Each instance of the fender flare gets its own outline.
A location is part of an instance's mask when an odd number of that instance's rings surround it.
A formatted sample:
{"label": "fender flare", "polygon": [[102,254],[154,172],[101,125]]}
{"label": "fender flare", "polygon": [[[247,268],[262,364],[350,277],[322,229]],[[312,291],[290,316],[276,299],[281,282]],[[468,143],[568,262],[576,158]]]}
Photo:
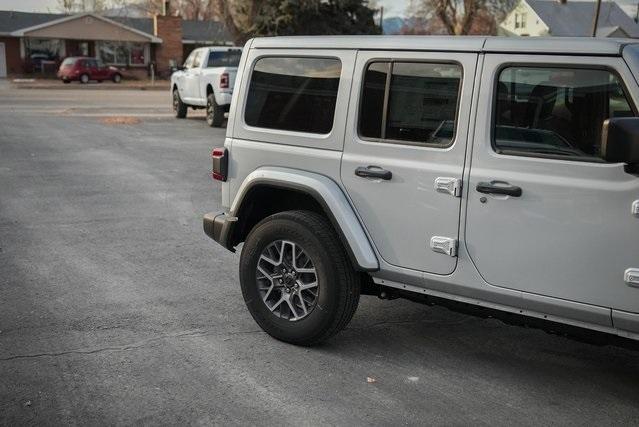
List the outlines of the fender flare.
{"label": "fender flare", "polygon": [[229,215],[236,218],[240,211],[245,197],[255,185],[265,185],[294,190],[305,193],[314,198],[323,209],[339,236],[354,266],[360,271],[379,271],[379,263],[372,246],[358,218],[344,193],[337,183],[324,175],[293,169],[277,167],[263,167],[254,171],[245,178],[237,192],[230,209]]}

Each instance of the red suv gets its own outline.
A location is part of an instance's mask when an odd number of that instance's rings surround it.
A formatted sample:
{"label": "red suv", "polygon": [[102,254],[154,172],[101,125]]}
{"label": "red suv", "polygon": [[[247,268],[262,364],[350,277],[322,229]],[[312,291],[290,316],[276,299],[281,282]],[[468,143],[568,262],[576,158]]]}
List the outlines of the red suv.
{"label": "red suv", "polygon": [[92,80],[100,82],[104,80],[111,80],[116,83],[120,83],[122,79],[122,75],[116,67],[110,66],[106,66],[98,59],[86,57],[68,57],[62,62],[58,71],[57,75],[65,83],[69,83],[70,81],[77,80],[85,84]]}

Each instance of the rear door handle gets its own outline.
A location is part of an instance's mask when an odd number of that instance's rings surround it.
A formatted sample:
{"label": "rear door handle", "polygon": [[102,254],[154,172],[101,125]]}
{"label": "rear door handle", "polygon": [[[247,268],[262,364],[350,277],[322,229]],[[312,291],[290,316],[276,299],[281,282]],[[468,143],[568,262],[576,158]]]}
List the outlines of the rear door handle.
{"label": "rear door handle", "polygon": [[360,167],[356,168],[355,173],[356,176],[366,178],[373,178],[385,180],[389,180],[392,179],[392,172],[384,169],[380,167],[370,165],[366,167]]}
{"label": "rear door handle", "polygon": [[522,195],[522,191],[521,187],[511,185],[507,182],[503,181],[492,181],[490,182],[479,182],[477,185],[476,190],[481,193],[488,194],[506,195],[514,197],[519,197]]}

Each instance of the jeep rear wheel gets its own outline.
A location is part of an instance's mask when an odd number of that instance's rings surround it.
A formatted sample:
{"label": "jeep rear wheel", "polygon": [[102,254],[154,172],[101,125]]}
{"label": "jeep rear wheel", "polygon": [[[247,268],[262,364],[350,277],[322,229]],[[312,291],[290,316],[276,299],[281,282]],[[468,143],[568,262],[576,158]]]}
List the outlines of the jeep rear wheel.
{"label": "jeep rear wheel", "polygon": [[276,339],[299,345],[313,345],[329,338],[344,328],[351,319],[358,305],[360,293],[359,279],[348,259],[344,249],[329,222],[322,216],[310,211],[287,211],[268,217],[255,226],[244,243],[240,261],[240,280],[244,299],[251,314],[261,328]]}

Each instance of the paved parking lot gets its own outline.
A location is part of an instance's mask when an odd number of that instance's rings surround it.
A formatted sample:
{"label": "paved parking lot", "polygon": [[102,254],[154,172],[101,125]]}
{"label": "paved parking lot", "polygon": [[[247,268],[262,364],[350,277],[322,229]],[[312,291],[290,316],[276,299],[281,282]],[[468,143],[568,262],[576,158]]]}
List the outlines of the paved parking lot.
{"label": "paved parking lot", "polygon": [[[200,215],[218,208],[219,186],[208,178],[210,148],[222,145],[224,130],[207,128],[203,114],[183,121],[170,118],[168,94],[162,92],[66,90],[15,90],[0,82],[0,424],[122,424],[405,425],[441,424],[452,425],[618,425],[639,423],[639,352],[609,346],[599,347],[548,334],[400,300],[384,301],[366,296],[348,329],[316,349],[299,348],[275,341],[259,330],[243,305],[237,277],[238,255],[226,252],[203,235]],[[126,125],[114,119],[121,116],[131,118]]]}

